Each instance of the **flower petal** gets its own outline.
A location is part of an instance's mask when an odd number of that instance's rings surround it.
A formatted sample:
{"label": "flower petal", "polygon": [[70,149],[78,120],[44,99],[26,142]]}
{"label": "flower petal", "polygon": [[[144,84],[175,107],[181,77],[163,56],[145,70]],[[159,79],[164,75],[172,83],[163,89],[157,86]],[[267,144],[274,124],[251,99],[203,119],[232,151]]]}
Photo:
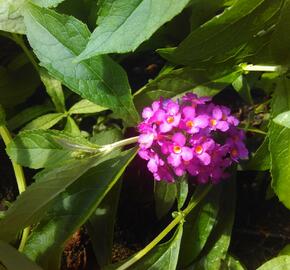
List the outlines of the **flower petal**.
{"label": "flower petal", "polygon": [[182,133],[178,132],[179,133],[175,133],[172,138],[172,141],[178,145],[180,146],[184,146],[186,142],[186,138]]}
{"label": "flower petal", "polygon": [[183,147],[182,150],[181,155],[184,161],[190,161],[193,157],[193,152],[191,148],[187,147]]}

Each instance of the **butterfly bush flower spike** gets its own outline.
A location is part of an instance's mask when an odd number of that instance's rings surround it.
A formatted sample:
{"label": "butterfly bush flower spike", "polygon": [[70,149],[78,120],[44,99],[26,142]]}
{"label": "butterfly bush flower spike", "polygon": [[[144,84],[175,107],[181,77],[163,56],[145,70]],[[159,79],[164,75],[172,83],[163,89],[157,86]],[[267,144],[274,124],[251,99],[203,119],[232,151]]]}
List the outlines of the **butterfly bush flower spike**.
{"label": "butterfly bush flower spike", "polygon": [[139,155],[142,159],[146,160],[148,169],[153,175],[155,180],[173,182],[176,176],[181,176],[187,173],[193,176],[197,183],[217,183],[223,179],[228,177],[226,170],[232,163],[248,157],[248,151],[244,143],[245,135],[243,131],[237,128],[239,122],[237,118],[232,115],[228,107],[216,105],[211,102],[211,98],[207,97],[200,97],[190,92],[177,101],[162,98],[158,101],[154,101],[151,106],[144,108],[142,113],[143,121],[137,126],[140,133],[138,141],[139,145]]}

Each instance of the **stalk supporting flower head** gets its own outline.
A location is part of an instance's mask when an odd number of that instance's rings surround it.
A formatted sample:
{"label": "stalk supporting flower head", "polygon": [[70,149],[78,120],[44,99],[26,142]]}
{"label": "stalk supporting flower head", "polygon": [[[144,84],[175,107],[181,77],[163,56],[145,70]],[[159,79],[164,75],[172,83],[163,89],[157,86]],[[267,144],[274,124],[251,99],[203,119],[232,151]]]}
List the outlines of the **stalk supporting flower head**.
{"label": "stalk supporting flower head", "polygon": [[244,143],[245,133],[237,128],[239,121],[235,116],[231,115],[231,110],[227,107],[213,104],[210,97],[199,97],[193,93],[188,93],[179,100],[175,101],[171,99],[162,99],[153,102],[151,107],[145,107],[142,113],[143,121],[137,126],[140,133],[138,141],[140,147],[139,156],[148,161],[147,166],[149,170],[153,175],[155,180],[164,180],[173,183],[176,176],[183,176],[186,172],[195,177],[197,183],[206,183],[211,182],[216,183],[228,176],[226,170],[232,163],[248,157],[248,151]]}

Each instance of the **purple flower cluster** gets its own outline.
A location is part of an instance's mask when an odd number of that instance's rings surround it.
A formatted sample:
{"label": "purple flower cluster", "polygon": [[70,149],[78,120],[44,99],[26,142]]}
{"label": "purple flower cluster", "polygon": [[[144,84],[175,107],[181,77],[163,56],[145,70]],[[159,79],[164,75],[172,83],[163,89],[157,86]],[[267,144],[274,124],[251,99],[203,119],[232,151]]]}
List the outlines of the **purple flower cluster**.
{"label": "purple flower cluster", "polygon": [[232,115],[229,108],[213,104],[210,97],[199,97],[192,93],[188,93],[179,100],[163,99],[153,102],[152,106],[144,108],[142,113],[143,121],[139,124],[138,129],[140,133],[139,138],[139,156],[148,161],[147,168],[153,173],[155,180],[164,180],[170,182],[174,182],[175,176],[181,176],[187,172],[196,178],[197,183],[206,183],[210,181],[216,183],[227,176],[225,169],[240,159],[244,159],[248,157],[248,152],[244,143],[245,135],[243,131],[236,128],[239,123],[237,118]]}

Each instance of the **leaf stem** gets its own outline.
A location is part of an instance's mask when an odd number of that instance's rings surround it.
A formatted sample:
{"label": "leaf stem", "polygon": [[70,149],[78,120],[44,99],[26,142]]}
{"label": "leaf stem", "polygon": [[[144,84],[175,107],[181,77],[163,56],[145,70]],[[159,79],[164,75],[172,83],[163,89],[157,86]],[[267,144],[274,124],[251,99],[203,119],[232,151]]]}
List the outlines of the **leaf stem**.
{"label": "leaf stem", "polygon": [[116,269],[119,270],[124,270],[128,268],[144,256],[158,244],[171,230],[175,228],[175,226],[184,221],[185,218],[194,208],[208,193],[212,187],[211,185],[207,185],[201,190],[197,187],[195,194],[194,194],[192,199],[188,205],[183,211],[177,212],[177,214],[173,220],[169,223],[165,229],[144,248],[138,252],[130,259],[122,265]]}
{"label": "leaf stem", "polygon": [[[17,184],[19,192],[19,194],[20,194],[25,191],[26,187],[26,182],[25,177],[22,166],[18,165],[16,162],[12,161],[11,160]],[[6,126],[2,125],[4,126],[0,126],[0,135],[2,138],[6,147],[12,140],[12,138],[9,131]],[[19,251],[23,251],[26,241],[30,231],[30,228],[28,227],[23,230],[23,231],[20,244],[19,247]]]}

